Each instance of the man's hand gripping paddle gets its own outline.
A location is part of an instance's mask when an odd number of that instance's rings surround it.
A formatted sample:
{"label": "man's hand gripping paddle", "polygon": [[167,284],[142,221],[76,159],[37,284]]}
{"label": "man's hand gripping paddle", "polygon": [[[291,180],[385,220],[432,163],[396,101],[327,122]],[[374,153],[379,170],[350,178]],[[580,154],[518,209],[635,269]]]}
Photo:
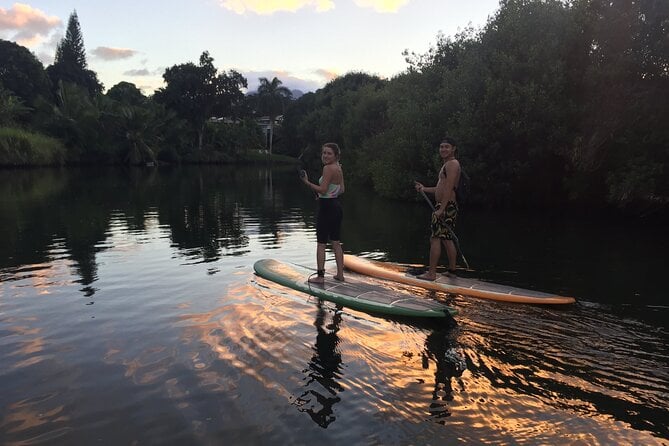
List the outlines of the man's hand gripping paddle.
{"label": "man's hand gripping paddle", "polygon": [[[467,269],[471,269],[460,247],[459,241],[455,233],[451,227],[447,225],[447,229],[453,241],[455,246],[458,253],[461,257]],[[432,202],[421,188],[420,192],[429,205],[434,213],[436,209]]]}

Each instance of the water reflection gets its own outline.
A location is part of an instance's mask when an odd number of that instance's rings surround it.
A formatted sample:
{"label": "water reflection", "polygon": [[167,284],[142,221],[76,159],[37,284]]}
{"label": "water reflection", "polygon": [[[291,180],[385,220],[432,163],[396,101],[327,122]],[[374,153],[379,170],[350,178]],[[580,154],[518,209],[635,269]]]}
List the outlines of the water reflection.
{"label": "water reflection", "polygon": [[[560,309],[526,306],[518,306],[511,312],[500,306],[484,304],[477,307],[469,305],[463,315],[467,320],[468,329],[460,339],[470,348],[467,357],[467,369],[472,375],[469,392],[479,397],[488,404],[495,404],[487,399],[493,389],[524,398],[523,408],[533,417],[547,410],[561,411],[608,421],[607,435],[622,435],[626,425],[641,427],[664,438],[669,437],[669,428],[657,418],[658,411],[666,412],[658,398],[662,388],[669,380],[669,369],[658,364],[657,357],[668,358],[666,334],[650,326],[631,320],[621,320],[599,307],[578,306],[569,312]],[[552,435],[548,427],[543,435]]]}
{"label": "water reflection", "polygon": [[306,412],[316,424],[323,428],[327,428],[336,418],[333,407],[341,400],[337,394],[345,390],[338,381],[341,379],[342,359],[341,353],[338,348],[339,340],[338,333],[342,318],[342,310],[339,306],[333,313],[332,322],[326,325],[326,317],[327,313],[321,301],[317,307],[317,315],[314,324],[317,330],[316,342],[313,347],[314,354],[303,372],[307,375],[305,379],[305,391],[294,402],[300,412]]}
{"label": "water reflection", "polygon": [[188,263],[215,262],[226,256],[241,256],[249,253],[250,237],[262,234],[262,244],[276,249],[285,243],[285,233],[293,231],[295,222],[302,225],[313,219],[302,214],[303,201],[298,182],[279,188],[274,186],[274,172],[282,169],[250,167],[139,169],[87,169],[16,171],[4,171],[0,180],[0,268],[11,268],[48,262],[56,256],[70,260],[83,294],[89,298],[97,292],[98,254],[122,244],[134,244],[130,234],[145,233],[152,222],[167,229],[173,247]]}
{"label": "water reflection", "polygon": [[[566,228],[537,218],[523,225],[517,215],[508,229],[489,214],[464,227],[468,258],[485,274],[502,282],[509,278],[502,266],[518,271],[517,278],[541,289],[560,283],[582,299],[578,305],[562,309],[500,304],[456,297],[449,301],[460,310],[457,329],[420,326],[315,306],[303,296],[266,282],[257,287],[250,266],[257,258],[274,257],[309,265],[313,260],[313,200],[294,177],[294,171],[251,166],[232,168],[7,171],[0,175],[0,408],[0,444],[84,444],[100,437],[105,443],[218,444],[225,439],[240,444],[313,444],[317,443],[416,444],[487,443],[552,444],[660,444],[668,438],[666,389],[669,382],[666,295],[662,275],[666,236],[650,227],[638,234],[633,253],[647,273],[610,274],[629,257],[627,240],[611,246],[614,230],[574,223]],[[376,252],[384,260],[425,261],[425,221],[412,203],[389,202],[354,191],[346,199],[347,250]],[[567,248],[585,245],[589,252],[603,253],[578,260]],[[517,241],[512,252],[503,246],[510,239]]]}
{"label": "water reflection", "polygon": [[465,361],[458,352],[453,334],[453,330],[445,330],[433,330],[426,336],[425,345],[425,349],[422,354],[422,367],[428,370],[430,361],[434,362],[435,366],[434,381],[434,389],[432,393],[432,402],[429,409],[432,418],[440,424],[445,424],[445,420],[441,419],[452,415],[448,404],[454,399],[453,390],[453,380],[461,376],[466,367]]}
{"label": "water reflection", "polygon": [[[202,166],[152,169],[123,168],[49,169],[22,171],[3,171],[0,182],[0,269],[48,262],[57,243],[60,255],[72,260],[83,293],[90,297],[97,289],[99,254],[115,246],[108,241],[114,234],[145,233],[153,222],[163,228],[176,251],[188,264],[216,262],[227,256],[237,257],[250,254],[252,239],[257,238],[265,249],[285,248],[286,234],[313,227],[315,203],[296,178],[293,167],[267,166]],[[477,212],[463,209],[460,237],[479,277],[497,282],[581,297],[600,302],[647,303],[664,304],[663,259],[669,245],[664,229],[638,223],[639,227],[619,227],[623,223],[556,219],[534,214]],[[426,261],[428,247],[426,223],[428,211],[423,204],[387,201],[357,187],[345,199],[345,248],[352,253],[383,251],[383,259],[407,263]],[[612,245],[609,241],[631,231],[635,234]],[[630,263],[630,258],[644,260]],[[645,280],[628,280],[643,276]]]}

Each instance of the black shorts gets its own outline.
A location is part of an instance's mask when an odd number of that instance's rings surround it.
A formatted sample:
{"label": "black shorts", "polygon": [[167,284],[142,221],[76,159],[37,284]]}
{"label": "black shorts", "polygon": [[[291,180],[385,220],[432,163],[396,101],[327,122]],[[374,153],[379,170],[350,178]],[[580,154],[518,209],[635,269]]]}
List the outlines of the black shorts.
{"label": "black shorts", "polygon": [[341,225],[343,217],[343,209],[340,200],[337,198],[320,198],[318,211],[316,228],[317,240],[318,243],[326,243],[329,241],[341,241]]}

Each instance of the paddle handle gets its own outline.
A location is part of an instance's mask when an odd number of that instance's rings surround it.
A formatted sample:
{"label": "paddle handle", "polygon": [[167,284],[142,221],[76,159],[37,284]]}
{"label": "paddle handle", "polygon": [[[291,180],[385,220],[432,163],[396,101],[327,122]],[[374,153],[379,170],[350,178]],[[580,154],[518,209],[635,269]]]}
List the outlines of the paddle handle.
{"label": "paddle handle", "polygon": [[420,192],[431,208],[433,212],[436,210],[436,209],[432,202],[426,194],[422,188],[420,191]]}

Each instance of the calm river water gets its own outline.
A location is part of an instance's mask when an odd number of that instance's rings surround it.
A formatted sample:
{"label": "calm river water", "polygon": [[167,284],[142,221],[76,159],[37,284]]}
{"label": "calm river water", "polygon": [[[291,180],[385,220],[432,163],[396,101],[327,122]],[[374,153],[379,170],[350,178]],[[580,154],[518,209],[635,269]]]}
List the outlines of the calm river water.
{"label": "calm river water", "polygon": [[[294,168],[232,167],[84,170],[0,171],[0,445],[163,445],[274,444],[299,445],[411,445],[478,444],[576,445],[669,444],[669,408],[668,294],[665,279],[669,241],[665,227],[582,217],[463,211],[458,235],[474,275],[482,279],[578,297],[577,304],[564,307],[517,305],[414,290],[425,298],[444,299],[459,309],[455,327],[378,317],[323,303],[255,276],[251,267],[256,260],[269,257],[311,266],[315,263],[315,201],[296,179]],[[344,199],[345,218],[343,239],[346,252],[398,263],[424,263],[427,259],[429,210],[425,204],[388,201],[351,187]]]}

